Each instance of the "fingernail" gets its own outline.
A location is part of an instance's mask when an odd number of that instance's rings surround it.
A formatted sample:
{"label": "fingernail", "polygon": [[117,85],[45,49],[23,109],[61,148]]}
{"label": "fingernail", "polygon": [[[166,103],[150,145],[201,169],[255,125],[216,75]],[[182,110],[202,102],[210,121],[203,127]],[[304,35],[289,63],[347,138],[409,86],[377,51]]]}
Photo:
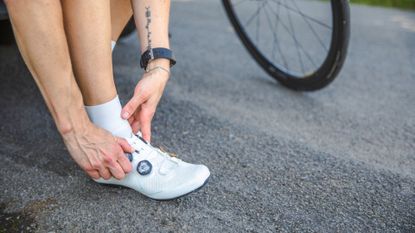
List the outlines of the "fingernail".
{"label": "fingernail", "polygon": [[123,118],[126,119],[128,118],[129,114],[128,112],[124,112],[122,115]]}

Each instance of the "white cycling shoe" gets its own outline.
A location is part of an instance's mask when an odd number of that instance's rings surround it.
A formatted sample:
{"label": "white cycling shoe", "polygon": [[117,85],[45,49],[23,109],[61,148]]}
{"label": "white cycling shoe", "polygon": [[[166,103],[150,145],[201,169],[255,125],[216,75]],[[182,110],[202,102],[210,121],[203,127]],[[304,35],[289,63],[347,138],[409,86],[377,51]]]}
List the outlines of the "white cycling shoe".
{"label": "white cycling shoe", "polygon": [[106,180],[101,178],[94,181],[103,184],[119,185],[131,188],[150,198],[157,200],[171,200],[183,196],[199,189],[205,185],[210,175],[209,169],[203,165],[197,165],[184,162],[152,146],[141,138],[133,136],[127,140],[136,151],[131,154],[127,154],[134,169],[121,180],[113,178]]}

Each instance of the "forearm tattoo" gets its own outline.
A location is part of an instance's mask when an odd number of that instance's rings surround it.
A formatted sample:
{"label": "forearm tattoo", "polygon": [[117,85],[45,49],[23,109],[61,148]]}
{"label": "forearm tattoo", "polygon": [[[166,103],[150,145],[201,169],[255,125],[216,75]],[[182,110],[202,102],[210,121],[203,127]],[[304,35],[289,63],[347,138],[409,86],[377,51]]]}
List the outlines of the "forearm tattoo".
{"label": "forearm tattoo", "polygon": [[151,33],[150,29],[151,19],[151,15],[150,6],[146,7],[145,6],[146,10],[145,14],[147,21],[146,25],[145,27],[147,31],[147,38],[148,44],[147,49],[150,50],[152,48],[151,43]]}

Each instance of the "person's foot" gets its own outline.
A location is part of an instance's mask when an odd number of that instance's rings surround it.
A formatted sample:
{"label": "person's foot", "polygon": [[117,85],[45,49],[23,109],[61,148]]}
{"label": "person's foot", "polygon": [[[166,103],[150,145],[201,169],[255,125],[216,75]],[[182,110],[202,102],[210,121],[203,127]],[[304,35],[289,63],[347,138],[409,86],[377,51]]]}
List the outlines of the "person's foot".
{"label": "person's foot", "polygon": [[135,150],[133,154],[127,154],[133,166],[133,170],[123,179],[119,180],[112,178],[105,180],[101,178],[94,180],[99,183],[106,184],[120,185],[131,188],[150,198],[158,200],[168,200],[177,198],[183,196],[199,189],[206,184],[210,174],[209,170],[206,166],[187,163],[168,154],[152,146],[139,137],[134,136],[126,139]]}

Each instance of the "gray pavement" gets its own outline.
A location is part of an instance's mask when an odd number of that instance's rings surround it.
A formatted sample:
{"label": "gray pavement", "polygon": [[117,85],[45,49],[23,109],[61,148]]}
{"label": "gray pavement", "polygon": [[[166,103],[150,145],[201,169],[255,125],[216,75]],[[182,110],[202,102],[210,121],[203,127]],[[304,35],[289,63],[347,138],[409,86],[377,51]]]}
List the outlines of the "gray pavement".
{"label": "gray pavement", "polygon": [[[212,176],[208,185],[198,192],[175,201],[159,202],[150,200],[132,190],[100,186],[87,178],[70,158],[61,141],[36,87],[20,58],[16,47],[0,47],[0,154],[2,158],[0,174],[0,225],[9,230],[20,225],[23,229],[44,232],[415,232],[415,13],[362,6],[352,7],[352,34],[350,51],[345,67],[336,81],[323,91],[309,93],[298,93],[287,90],[263,73],[246,52],[229,25],[219,1],[175,1],[172,6],[171,26],[173,37],[171,42],[179,61],[174,71],[154,121],[153,142],[177,153],[186,161],[204,163],[211,169]],[[126,101],[139,77],[138,58],[138,44],[134,36],[118,44],[114,54],[116,80],[121,98]]]}

